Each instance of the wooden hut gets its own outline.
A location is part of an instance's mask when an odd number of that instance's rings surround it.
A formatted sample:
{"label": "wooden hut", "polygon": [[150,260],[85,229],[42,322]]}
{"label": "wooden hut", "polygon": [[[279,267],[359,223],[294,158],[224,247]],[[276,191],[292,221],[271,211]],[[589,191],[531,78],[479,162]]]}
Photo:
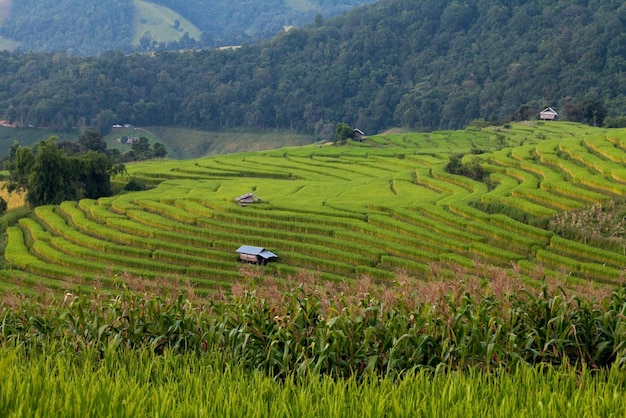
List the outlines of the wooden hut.
{"label": "wooden hut", "polygon": [[275,261],[279,257],[275,254],[261,247],[242,245],[236,251],[239,255],[240,260],[245,262],[263,265],[270,261]]}

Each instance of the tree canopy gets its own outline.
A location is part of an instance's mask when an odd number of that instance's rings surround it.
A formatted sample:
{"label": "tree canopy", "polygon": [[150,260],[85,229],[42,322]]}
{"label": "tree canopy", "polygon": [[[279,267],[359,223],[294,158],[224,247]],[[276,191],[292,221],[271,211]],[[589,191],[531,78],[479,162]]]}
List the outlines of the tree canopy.
{"label": "tree canopy", "polygon": [[51,137],[31,147],[22,147],[18,143],[14,144],[4,165],[5,169],[9,171],[10,176],[6,187],[9,192],[17,191],[26,193],[26,201],[32,207],[49,204],[58,204],[66,200],[77,200],[81,198],[96,198],[112,195],[110,175],[122,172],[125,167],[121,164],[116,164],[103,152],[90,150],[78,155],[70,153],[65,149],[60,147],[55,137]]}
{"label": "tree canopy", "polygon": [[[232,0],[226,1],[204,0],[150,0],[150,6],[131,0],[20,0],[12,2],[9,15],[0,22],[0,35],[18,42],[20,50],[46,51],[51,52],[66,51],[83,55],[94,55],[113,50],[129,52],[162,49],[180,49],[244,44],[272,37],[286,26],[299,27],[314,20],[317,13],[327,18],[347,11],[358,5],[374,2],[376,0],[309,0],[305,5],[276,0]],[[152,8],[156,5],[171,9],[169,15],[162,10],[156,22],[145,22],[151,17],[149,12],[142,14],[144,8]],[[201,36],[191,36],[181,25],[180,19],[185,19],[201,31]],[[155,40],[158,30],[167,30],[177,36],[167,41]],[[135,32],[139,33],[144,26],[150,27],[152,32],[144,33],[137,43]],[[165,28],[157,26],[160,21]]]}
{"label": "tree canopy", "polygon": [[354,128],[345,123],[339,123],[336,128],[335,143],[339,144],[343,144],[349,140],[354,138]]}

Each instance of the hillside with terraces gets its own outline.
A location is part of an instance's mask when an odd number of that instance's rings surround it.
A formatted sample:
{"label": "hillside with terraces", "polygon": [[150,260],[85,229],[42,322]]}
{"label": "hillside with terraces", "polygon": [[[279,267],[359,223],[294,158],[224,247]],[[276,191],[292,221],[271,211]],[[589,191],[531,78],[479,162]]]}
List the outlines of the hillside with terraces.
{"label": "hillside with terraces", "polygon": [[[500,270],[511,278],[532,283],[550,277],[612,285],[622,282],[626,257],[619,235],[606,244],[570,239],[546,227],[557,214],[582,210],[600,202],[619,201],[626,192],[626,130],[610,130],[572,123],[538,121],[494,127],[426,133],[385,133],[339,147],[323,144],[189,160],[137,163],[126,168],[134,178],[157,185],[153,189],[105,198],[38,207],[31,216],[8,228],[4,257],[9,268],[2,271],[2,286],[24,288],[44,286],[52,289],[93,288],[94,283],[113,288],[130,276],[189,284],[200,294],[207,294],[252,277],[262,283],[263,277],[293,278],[303,274],[330,281],[357,280],[366,276],[382,283],[402,278],[429,279],[454,276],[461,271]],[[444,171],[451,154],[464,152],[466,160],[479,157],[481,166],[490,173],[488,181],[480,182]],[[278,260],[261,267],[241,263],[235,250],[242,245],[263,247],[278,255]],[[237,205],[234,198],[251,192],[263,199],[247,206]]]}

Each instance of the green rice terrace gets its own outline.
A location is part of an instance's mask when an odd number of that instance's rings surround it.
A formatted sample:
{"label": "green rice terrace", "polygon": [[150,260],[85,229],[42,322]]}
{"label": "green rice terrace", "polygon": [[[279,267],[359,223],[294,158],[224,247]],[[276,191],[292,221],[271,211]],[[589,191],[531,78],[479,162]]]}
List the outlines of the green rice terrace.
{"label": "green rice terrace", "polygon": [[[189,283],[199,295],[226,289],[249,276],[285,279],[307,274],[332,282],[351,281],[366,277],[382,284],[403,277],[426,278],[499,267],[512,277],[531,283],[550,275],[576,283],[621,284],[626,262],[626,241],[622,241],[620,225],[604,239],[567,235],[547,226],[562,213],[569,217],[595,206],[621,200],[626,191],[626,130],[610,130],[563,122],[534,122],[501,127],[469,128],[463,131],[381,134],[342,146],[321,144],[250,153],[242,153],[191,160],[146,162],[127,166],[128,173],[136,179],[156,186],[148,190],[36,208],[33,214],[8,227],[2,287],[66,289],[74,285],[90,289],[94,283],[111,288],[126,276]],[[465,153],[464,163],[480,157],[480,166],[490,173],[485,182],[446,172],[450,154]],[[242,245],[262,247],[278,255],[278,260],[261,267],[240,263],[236,249]],[[250,192],[262,200],[239,206],[234,199]],[[120,184],[128,182],[128,176],[116,179]]]}

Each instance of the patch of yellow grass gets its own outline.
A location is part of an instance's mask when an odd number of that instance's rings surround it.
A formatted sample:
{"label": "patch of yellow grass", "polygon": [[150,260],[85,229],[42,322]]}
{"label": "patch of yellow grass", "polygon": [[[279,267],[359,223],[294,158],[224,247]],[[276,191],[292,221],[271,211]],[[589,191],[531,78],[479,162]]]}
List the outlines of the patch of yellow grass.
{"label": "patch of yellow grass", "polygon": [[[139,45],[141,39],[146,32],[150,32],[153,40],[159,42],[176,41],[181,39],[186,31],[189,35],[189,37],[198,40],[201,38],[201,30],[184,18],[167,7],[157,5],[148,1],[142,0],[134,0],[135,12],[133,23],[133,45]],[[176,29],[174,25],[177,19],[180,25]]]}
{"label": "patch of yellow grass", "polygon": [[13,192],[15,193],[10,193],[4,188],[5,182],[0,182],[0,195],[7,203],[7,208],[8,210],[24,206],[26,205],[25,197],[25,193],[21,193]]}

